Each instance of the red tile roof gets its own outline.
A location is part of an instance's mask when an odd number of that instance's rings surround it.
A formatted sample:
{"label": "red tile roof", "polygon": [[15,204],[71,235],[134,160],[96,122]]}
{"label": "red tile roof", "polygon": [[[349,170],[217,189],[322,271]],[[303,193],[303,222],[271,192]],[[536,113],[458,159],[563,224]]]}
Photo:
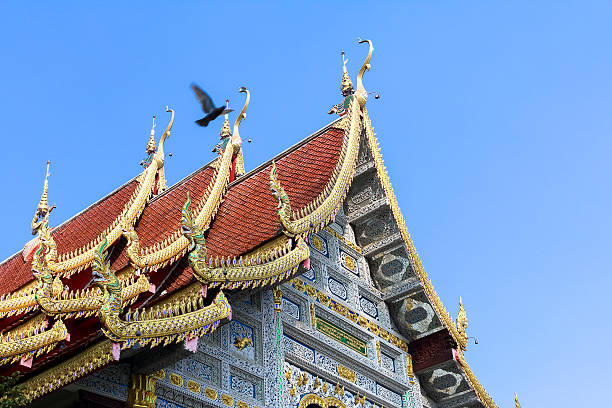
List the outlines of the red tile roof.
{"label": "red tile roof", "polygon": [[[207,249],[210,256],[238,256],[247,252],[276,236],[281,225],[277,215],[277,202],[270,192],[269,179],[271,162],[244,177],[230,188],[208,233],[207,240]],[[322,191],[327,184],[339,158],[344,134],[341,129],[330,127],[317,137],[298,147],[294,150],[276,159],[278,178],[290,199],[292,210],[299,210],[315,199]]]}
{"label": "red tile roof", "polygon": [[[214,168],[206,165],[170,188],[147,205],[135,229],[138,235],[141,250],[161,242],[180,229],[180,224],[182,209],[186,199],[187,192],[189,192],[192,202],[192,208],[196,208],[196,203],[200,203],[214,174]],[[126,249],[122,248],[121,254],[112,262],[112,269],[119,270],[126,266],[129,262]]]}
{"label": "red tile roof", "polygon": [[[274,238],[279,234],[280,222],[277,215],[277,202],[272,195],[269,186],[269,175],[272,163],[266,163],[232,184],[209,230],[206,243],[209,256],[239,256]],[[328,127],[314,138],[306,140],[299,145],[275,158],[278,177],[291,201],[292,209],[297,210],[302,208],[319,195],[326,185],[337,163],[340,153],[344,134],[342,130],[332,127]],[[168,294],[193,281],[191,268],[187,266],[176,272],[177,277],[167,288]]]}
{"label": "red tile roof", "polygon": [[[207,248],[210,256],[239,256],[253,249],[278,235],[280,226],[277,214],[276,201],[271,194],[269,186],[269,174],[271,166],[270,161],[231,184],[207,235]],[[278,176],[290,199],[293,210],[301,209],[320,194],[328,182],[339,158],[344,132],[332,124],[275,158],[278,170]],[[142,249],[161,242],[180,228],[181,210],[189,190],[193,203],[200,203],[215,171],[210,165],[206,165],[177,184],[148,204],[136,227]],[[137,186],[134,179],[54,230],[53,234],[60,253],[73,250],[96,238],[120,213]],[[0,293],[7,293],[15,290],[33,280],[29,264],[23,261],[21,254],[17,254],[0,265]],[[191,281],[192,274],[189,267],[180,265],[174,273],[174,277],[167,283],[169,291],[178,289]],[[129,261],[123,241],[118,247],[120,253],[113,255],[112,268],[118,271],[127,265]],[[86,270],[80,273],[90,273]]]}
{"label": "red tile roof", "polygon": [[[57,245],[58,255],[78,249],[96,238],[119,216],[138,185],[137,180],[133,179],[107,196],[53,230],[52,234]],[[31,260],[24,262],[21,252],[14,255],[0,265],[0,293],[8,293],[16,290],[33,280],[31,269]]]}
{"label": "red tile roof", "polygon": [[[269,172],[272,165],[268,162],[232,183],[208,232],[207,243],[210,255],[238,256],[276,237],[280,232],[280,223],[277,216],[276,201],[272,196],[269,187]],[[339,158],[344,133],[332,124],[276,157],[278,176],[290,199],[294,210],[301,209],[320,194],[328,182]],[[178,183],[147,205],[136,227],[142,248],[162,241],[180,227],[181,210],[188,190],[194,203],[198,203],[202,198],[214,174],[214,170],[208,164]],[[61,240],[63,250],[77,247],[88,240],[95,238],[114,218],[123,207],[136,187],[133,180],[59,227],[53,233],[57,240]],[[158,301],[163,290],[168,294],[187,285],[194,280],[191,269],[184,258],[151,274],[158,286],[156,294],[146,302],[150,306]],[[92,317],[84,320],[69,322],[76,338],[62,350],[58,349],[36,359],[36,371],[65,355],[70,354],[99,335],[97,318]],[[30,264],[25,264],[20,253],[0,264],[0,291],[4,293],[15,290],[31,280]],[[125,249],[126,240],[120,239],[116,245],[116,254],[111,255],[113,269],[118,270],[129,262]],[[89,268],[77,274],[91,274]],[[77,242],[70,244],[71,233]],[[141,304],[147,296],[141,298],[136,304]]]}

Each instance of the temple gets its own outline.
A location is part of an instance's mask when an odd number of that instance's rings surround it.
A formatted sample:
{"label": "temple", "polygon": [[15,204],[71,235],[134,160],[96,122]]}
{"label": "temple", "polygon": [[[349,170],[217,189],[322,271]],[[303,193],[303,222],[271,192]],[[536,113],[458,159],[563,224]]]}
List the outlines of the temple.
{"label": "temple", "polygon": [[245,172],[239,127],[250,102],[249,90],[241,88],[245,102],[232,127],[226,114],[213,160],[171,187],[166,185],[164,143],[171,133],[175,113],[167,107],[169,122],[159,141],[155,140],[155,117],[140,174],[63,224],[55,227],[47,196],[52,193],[47,175],[31,226],[34,238],[19,252],[0,264],[0,368],[2,376],[19,370],[23,386],[34,407],[225,407],[250,408],[497,407],[466,362],[468,318],[458,294],[459,314],[454,320],[442,304],[415,250],[389,179],[366,106],[368,97],[362,78],[369,69],[373,46],[367,39],[368,53],[353,85],[344,63],[341,85],[342,101],[329,110],[337,119],[250,172]]}

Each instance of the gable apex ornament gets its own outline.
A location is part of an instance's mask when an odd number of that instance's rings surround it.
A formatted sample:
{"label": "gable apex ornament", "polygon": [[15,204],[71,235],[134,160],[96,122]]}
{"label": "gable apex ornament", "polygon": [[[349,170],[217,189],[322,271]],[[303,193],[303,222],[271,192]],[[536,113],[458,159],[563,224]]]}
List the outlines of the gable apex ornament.
{"label": "gable apex ornament", "polygon": [[32,235],[36,235],[40,229],[43,223],[47,220],[50,213],[55,208],[55,204],[50,208],[49,208],[47,192],[48,190],[48,179],[50,174],[49,171],[50,161],[47,161],[46,175],[43,187],[43,191],[33,218],[31,223],[32,231]]}

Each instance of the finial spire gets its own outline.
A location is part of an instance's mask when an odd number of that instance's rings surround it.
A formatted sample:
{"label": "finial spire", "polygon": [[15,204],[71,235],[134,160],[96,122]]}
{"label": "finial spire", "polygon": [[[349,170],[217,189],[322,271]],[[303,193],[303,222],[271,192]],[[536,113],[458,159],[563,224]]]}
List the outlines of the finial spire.
{"label": "finial spire", "polygon": [[[227,113],[226,112],[224,122],[220,132],[220,139],[224,139],[232,135],[231,128],[230,129],[229,114]],[[229,108],[229,99],[226,99],[226,108]]]}
{"label": "finial spire", "polygon": [[49,210],[47,194],[48,187],[48,183],[49,171],[50,161],[47,161],[46,173],[43,190],[37,209],[39,211],[43,211],[47,212]]}
{"label": "finial spire", "polygon": [[148,143],[146,147],[146,152],[149,154],[154,153],[156,149],[155,137],[155,130],[154,130],[156,125],[155,120],[155,115],[153,115],[153,121],[149,139]]}
{"label": "finial spire", "polygon": [[49,208],[47,193],[48,187],[48,182],[50,161],[47,161],[46,175],[44,183],[43,190],[40,200],[34,215],[32,222],[32,235],[36,235],[42,224],[55,206]]}
{"label": "finial spire", "polygon": [[521,408],[521,407],[518,401],[517,393],[515,391],[515,408]]}
{"label": "finial spire", "polygon": [[341,86],[340,88],[343,95],[346,96],[351,93],[353,92],[352,82],[351,82],[346,66],[348,60],[345,56],[345,54],[343,50],[341,53],[343,64],[343,70],[341,82]]}

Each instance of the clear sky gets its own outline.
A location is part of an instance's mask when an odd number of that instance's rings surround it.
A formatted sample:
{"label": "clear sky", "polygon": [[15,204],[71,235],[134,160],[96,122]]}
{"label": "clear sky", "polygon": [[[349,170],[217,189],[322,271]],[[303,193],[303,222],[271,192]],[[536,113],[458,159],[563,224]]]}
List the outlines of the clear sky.
{"label": "clear sky", "polygon": [[371,70],[365,77],[366,89],[379,92],[382,98],[367,103],[403,214],[426,269],[449,312],[456,317],[461,294],[469,320],[468,334],[478,337],[479,345],[470,345],[466,359],[500,407],[512,407],[515,390],[523,407],[604,406],[612,375],[610,301],[612,138],[612,5],[611,1],[496,1],[310,2],[307,8],[284,2],[263,5],[238,2],[134,2],[113,8],[106,2],[2,3],[0,58],[0,114],[5,152],[0,161],[3,232],[0,236],[0,259],[10,256],[30,238],[30,222],[40,195],[46,160],[52,161],[48,200],[57,205],[50,222],[56,226],[139,173],[153,113],[159,116],[161,130],[167,124],[166,104],[177,110],[174,129],[166,144],[166,175],[171,185],[211,159],[221,122],[200,129],[192,122],[202,114],[188,84],[195,80],[220,104],[228,96],[234,108],[240,109],[244,97],[236,91],[244,84],[253,92],[247,118],[241,126],[241,135],[254,141],[244,149],[247,171],[332,121],[326,111],[340,100],[341,50],[348,52],[350,74],[354,78],[368,48],[355,42],[358,37],[373,39],[375,47]]}

